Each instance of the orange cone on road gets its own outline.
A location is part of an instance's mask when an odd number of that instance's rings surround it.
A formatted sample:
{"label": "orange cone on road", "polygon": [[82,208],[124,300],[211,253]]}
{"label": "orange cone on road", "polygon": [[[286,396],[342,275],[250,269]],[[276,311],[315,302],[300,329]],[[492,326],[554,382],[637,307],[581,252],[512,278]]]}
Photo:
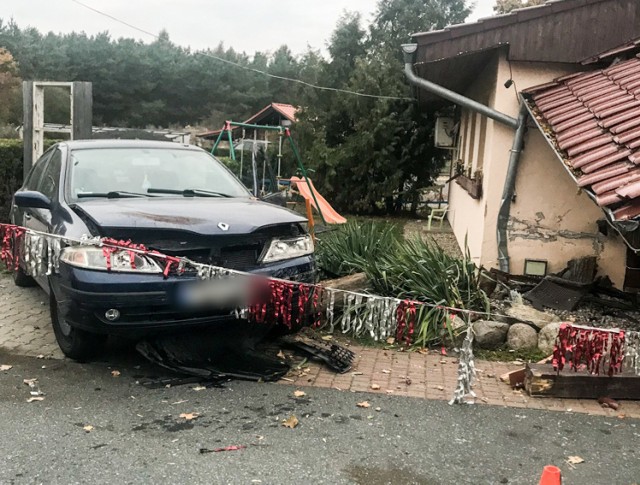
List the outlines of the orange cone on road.
{"label": "orange cone on road", "polygon": [[544,467],[542,475],[539,482],[539,485],[562,485],[561,471],[557,466],[548,465]]}

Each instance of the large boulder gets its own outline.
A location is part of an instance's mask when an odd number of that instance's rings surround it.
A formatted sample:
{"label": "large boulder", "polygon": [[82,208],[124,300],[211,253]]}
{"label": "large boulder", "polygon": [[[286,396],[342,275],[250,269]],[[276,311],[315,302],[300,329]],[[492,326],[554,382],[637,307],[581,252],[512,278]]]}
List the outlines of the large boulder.
{"label": "large boulder", "polygon": [[509,326],[507,323],[481,320],[473,323],[473,329],[475,336],[475,343],[477,347],[484,349],[490,350],[498,348],[503,345],[506,339]]}
{"label": "large boulder", "polygon": [[538,310],[524,303],[515,303],[505,311],[507,315],[521,322],[527,322],[532,324],[540,330],[550,323],[559,321],[559,317],[557,315]]}
{"label": "large boulder", "polygon": [[542,329],[538,335],[538,348],[546,354],[550,355],[553,351],[555,342],[562,322],[554,322],[547,325]]}
{"label": "large boulder", "polygon": [[517,350],[531,349],[537,347],[538,343],[538,336],[536,330],[527,324],[520,323],[516,323],[509,328],[507,336],[507,345],[510,349]]}

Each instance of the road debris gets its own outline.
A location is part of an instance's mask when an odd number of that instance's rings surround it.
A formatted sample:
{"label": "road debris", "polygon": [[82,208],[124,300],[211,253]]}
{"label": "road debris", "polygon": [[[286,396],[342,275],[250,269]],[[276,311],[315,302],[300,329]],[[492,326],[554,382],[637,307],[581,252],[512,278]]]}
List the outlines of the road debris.
{"label": "road debris", "polygon": [[34,396],[36,397],[31,397],[26,400],[27,403],[43,401],[44,399],[44,397],[42,396]]}
{"label": "road debris", "polygon": [[598,403],[604,408],[609,408],[614,410],[618,410],[620,406],[620,403],[608,397],[602,397],[598,399]]}
{"label": "road debris", "polygon": [[305,392],[300,390],[297,390],[293,392],[294,397],[299,398],[306,396],[306,394]]}
{"label": "road debris", "polygon": [[94,430],[94,426],[90,425],[85,425],[84,427],[83,425],[83,430],[87,432],[88,433]]}
{"label": "road debris", "polygon": [[113,370],[112,372],[111,370],[111,375],[114,377],[119,377],[121,374],[121,372],[117,370]]}
{"label": "road debris", "polygon": [[184,419],[187,421],[195,420],[196,419],[200,416],[199,413],[193,412],[189,413],[181,413],[179,416],[179,417]]}
{"label": "road debris", "polygon": [[356,406],[362,408],[368,408],[371,406],[369,402],[367,401],[364,401],[356,403]]}
{"label": "road debris", "polygon": [[213,449],[201,448],[199,450],[200,454],[214,453],[230,451],[235,451],[240,450],[248,448],[247,447],[243,445],[233,445],[229,446]]}
{"label": "road debris", "polygon": [[13,366],[11,365],[0,365],[0,371],[6,371],[10,370]]}
{"label": "road debris", "polygon": [[293,429],[299,424],[299,420],[293,415],[292,415],[287,419],[282,422],[283,426],[288,428]]}

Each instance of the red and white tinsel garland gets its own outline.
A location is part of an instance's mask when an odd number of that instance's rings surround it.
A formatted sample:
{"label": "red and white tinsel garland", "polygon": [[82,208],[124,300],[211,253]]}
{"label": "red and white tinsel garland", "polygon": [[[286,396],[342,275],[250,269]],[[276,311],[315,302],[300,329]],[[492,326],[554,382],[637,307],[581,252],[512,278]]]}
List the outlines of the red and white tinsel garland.
{"label": "red and white tinsel garland", "polygon": [[640,333],[615,329],[607,329],[587,327],[568,323],[562,323],[555,343],[552,362],[555,370],[560,371],[568,364],[575,371],[586,369],[592,374],[606,374],[610,376],[623,372],[623,363],[636,374],[640,375]]}

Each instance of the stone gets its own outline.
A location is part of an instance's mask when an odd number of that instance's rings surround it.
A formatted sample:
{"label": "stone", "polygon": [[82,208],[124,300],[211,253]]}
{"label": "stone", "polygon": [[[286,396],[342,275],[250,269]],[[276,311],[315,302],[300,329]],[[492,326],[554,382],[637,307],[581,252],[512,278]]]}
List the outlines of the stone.
{"label": "stone", "polygon": [[474,339],[475,345],[480,348],[490,350],[498,348],[503,345],[506,339],[509,326],[507,323],[481,320],[473,323]]}
{"label": "stone", "polygon": [[349,275],[336,279],[321,281],[320,284],[325,287],[350,291],[363,291],[367,286],[367,279],[365,273],[354,273],[356,274]]}
{"label": "stone", "polygon": [[538,336],[536,330],[527,324],[521,323],[516,323],[509,328],[507,336],[507,346],[513,350],[522,350],[536,348],[538,344]]}
{"label": "stone", "polygon": [[540,330],[550,323],[559,321],[559,317],[557,315],[537,310],[530,306],[523,303],[513,303],[511,307],[506,310],[507,315],[521,322],[528,322],[535,326]]}
{"label": "stone", "polygon": [[554,345],[562,322],[552,322],[544,327],[538,334],[538,348],[546,354],[549,355],[553,352]]}

